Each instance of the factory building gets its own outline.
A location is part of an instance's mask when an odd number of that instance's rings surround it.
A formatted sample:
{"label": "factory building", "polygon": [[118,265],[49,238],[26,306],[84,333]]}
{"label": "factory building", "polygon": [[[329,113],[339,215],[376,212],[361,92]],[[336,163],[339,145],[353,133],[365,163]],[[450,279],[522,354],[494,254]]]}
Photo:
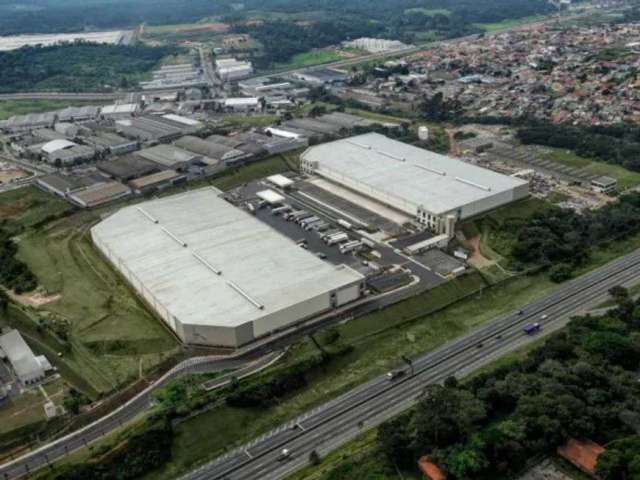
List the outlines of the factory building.
{"label": "factory building", "polygon": [[45,356],[36,356],[17,330],[12,330],[0,336],[0,360],[7,360],[18,380],[24,385],[30,385],[44,379],[48,371],[53,369],[51,365]]}
{"label": "factory building", "polygon": [[138,293],[176,335],[186,343],[216,346],[236,347],[359,299],[364,287],[364,277],[346,265],[336,266],[322,260],[246,212],[226,202],[220,191],[212,188],[204,188],[186,193],[126,207],[95,226],[91,232],[94,243],[130,283]]}
{"label": "factory building", "polygon": [[241,61],[233,58],[229,58],[227,59],[218,59],[215,63],[217,72],[221,80],[226,81],[235,81],[247,78],[253,74],[253,68],[250,62]]}
{"label": "factory building", "polygon": [[386,206],[406,214],[417,223],[437,233],[452,234],[455,222],[472,217],[528,196],[529,186],[527,181],[508,176],[455,159],[406,144],[375,133],[371,133],[311,147],[300,156],[303,173],[321,177]]}

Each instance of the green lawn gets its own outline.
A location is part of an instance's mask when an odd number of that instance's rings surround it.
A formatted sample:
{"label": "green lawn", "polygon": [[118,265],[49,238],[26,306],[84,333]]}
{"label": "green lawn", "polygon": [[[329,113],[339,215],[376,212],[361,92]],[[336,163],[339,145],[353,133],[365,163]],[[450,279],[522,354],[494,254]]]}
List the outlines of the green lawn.
{"label": "green lawn", "polygon": [[612,177],[618,179],[618,190],[622,191],[626,189],[640,184],[640,172],[633,172],[621,166],[593,160],[579,156],[568,150],[554,149],[548,156],[549,159],[570,167],[584,169],[588,173],[595,175],[603,175]]}
{"label": "green lawn", "polygon": [[32,113],[38,113],[61,109],[71,106],[96,105],[104,104],[106,102],[94,101],[50,100],[0,100],[0,120],[4,120],[14,115],[20,115]]}
{"label": "green lawn", "polygon": [[35,187],[27,187],[13,190],[0,194],[0,219],[8,221],[10,225],[28,228],[49,218],[65,214],[73,209],[66,201],[48,194]]}
{"label": "green lawn", "polygon": [[144,371],[177,352],[177,343],[165,328],[152,316],[120,278],[100,256],[90,243],[87,231],[93,220],[92,213],[80,212],[50,225],[44,229],[31,229],[19,237],[19,258],[28,264],[37,277],[42,288],[48,293],[61,295],[60,299],[41,307],[37,313],[53,322],[68,322],[70,342],[82,376],[97,392],[107,392],[137,378],[141,367]]}
{"label": "green lawn", "polygon": [[281,70],[294,69],[323,64],[341,60],[343,57],[333,50],[314,50],[302,53],[293,56],[287,63],[276,64],[274,70]]}
{"label": "green lawn", "polygon": [[442,15],[449,16],[451,15],[451,11],[447,9],[443,8],[427,9],[429,8],[410,8],[406,9],[404,13],[408,15],[418,13],[428,16]]}
{"label": "green lawn", "polygon": [[503,30],[507,30],[516,27],[540,21],[546,18],[544,15],[536,15],[515,19],[510,19],[499,22],[493,23],[482,23],[474,24],[475,26],[484,30],[487,32],[495,32]]}

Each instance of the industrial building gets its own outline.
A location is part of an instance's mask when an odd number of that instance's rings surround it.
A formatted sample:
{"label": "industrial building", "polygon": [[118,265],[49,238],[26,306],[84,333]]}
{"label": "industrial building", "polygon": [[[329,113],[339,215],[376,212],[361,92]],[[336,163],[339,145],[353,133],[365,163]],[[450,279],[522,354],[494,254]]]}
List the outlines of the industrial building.
{"label": "industrial building", "polygon": [[529,186],[527,181],[497,173],[457,159],[432,152],[397,141],[376,133],[371,133],[311,147],[301,155],[301,165],[304,173],[318,176],[407,215],[417,223],[437,233],[451,234],[456,221],[469,218],[525,197],[529,195]]}
{"label": "industrial building", "polygon": [[11,330],[0,337],[0,360],[8,360],[16,377],[23,385],[27,385],[35,383],[45,378],[47,372],[53,369],[51,365],[45,356],[36,356],[17,330]]}
{"label": "industrial building", "polygon": [[369,38],[363,37],[351,41],[343,42],[343,45],[348,48],[362,49],[370,53],[376,53],[393,51],[405,49],[412,47],[412,45],[407,45],[397,40],[392,40],[376,38]]}
{"label": "industrial building", "polygon": [[247,78],[253,74],[253,68],[250,62],[241,61],[233,58],[229,58],[227,59],[218,59],[215,63],[217,72],[221,80],[226,81],[235,81]]}
{"label": "industrial building", "polygon": [[47,142],[40,147],[41,154],[48,163],[55,164],[59,164],[63,166],[67,166],[82,162],[91,160],[95,158],[96,151],[92,148],[62,139],[58,139]]}
{"label": "industrial building", "polygon": [[208,86],[202,69],[196,67],[190,63],[185,64],[171,65],[164,65],[152,72],[152,80],[139,83],[143,90],[148,90],[174,88],[178,89],[200,87]]}
{"label": "industrial building", "polygon": [[92,228],[92,237],[95,244],[179,338],[190,344],[237,347],[274,332],[356,300],[361,296],[364,286],[364,276],[347,266],[331,264],[320,259],[245,211],[228,203],[219,190],[210,187],[126,207]]}

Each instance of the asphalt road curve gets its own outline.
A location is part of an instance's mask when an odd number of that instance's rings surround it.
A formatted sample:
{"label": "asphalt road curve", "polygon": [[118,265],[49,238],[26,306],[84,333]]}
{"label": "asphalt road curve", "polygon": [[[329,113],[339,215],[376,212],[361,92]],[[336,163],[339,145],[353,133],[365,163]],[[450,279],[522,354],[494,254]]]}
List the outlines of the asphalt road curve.
{"label": "asphalt road curve", "polygon": [[[414,372],[391,382],[383,375],[281,426],[184,476],[182,480],[270,480],[281,479],[307,464],[310,452],[314,450],[323,456],[354,438],[365,429],[375,426],[412,406],[426,385],[439,382],[452,375],[460,376],[492,361],[502,355],[566,325],[571,316],[597,305],[608,298],[608,290],[614,285],[630,285],[640,282],[640,249],[626,256],[563,285],[548,295],[515,311],[497,318],[488,324],[413,361]],[[525,323],[540,321],[543,325],[539,335],[527,336],[522,330]],[[291,457],[285,461],[279,457],[284,447],[291,451]]]}

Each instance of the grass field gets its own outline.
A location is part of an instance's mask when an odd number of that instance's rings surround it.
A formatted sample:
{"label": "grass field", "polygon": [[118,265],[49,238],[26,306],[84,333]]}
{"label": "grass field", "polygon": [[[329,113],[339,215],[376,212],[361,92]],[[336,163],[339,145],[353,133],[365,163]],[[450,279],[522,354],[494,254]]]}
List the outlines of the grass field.
{"label": "grass field", "polygon": [[424,8],[408,8],[404,13],[408,15],[413,14],[417,14],[415,13],[422,14],[428,16],[442,15],[449,16],[451,15],[451,11],[447,9],[441,8],[432,9]]}
{"label": "grass field", "polygon": [[77,363],[81,369],[80,374],[97,392],[107,392],[138,377],[139,369],[146,370],[177,352],[177,342],[146,309],[117,275],[99,256],[90,243],[87,232],[94,219],[92,213],[80,212],[41,229],[30,230],[19,237],[19,258],[26,262],[36,275],[42,288],[48,293],[61,295],[61,299],[40,307],[39,314],[57,322],[69,322],[69,339],[75,356],[83,359]]}
{"label": "grass field", "polygon": [[48,194],[34,187],[27,187],[13,190],[0,194],[0,219],[4,220],[9,222],[10,226],[28,228],[49,218],[64,214],[72,209],[68,203],[61,199]]}
{"label": "grass field", "polygon": [[545,19],[546,17],[542,15],[537,15],[533,16],[524,17],[519,19],[513,19],[505,20],[500,22],[492,23],[481,23],[475,24],[475,26],[484,30],[487,32],[494,32],[504,30],[512,29],[516,27],[540,21]]}
{"label": "grass field", "polygon": [[640,184],[640,172],[633,172],[621,166],[593,160],[579,156],[567,150],[555,149],[548,155],[549,159],[559,163],[565,165],[575,168],[585,169],[585,171],[594,175],[603,175],[612,177],[618,179],[618,190],[621,191]]}
{"label": "grass field", "polygon": [[275,64],[274,70],[283,70],[300,68],[328,63],[341,60],[342,58],[335,50],[313,50],[312,51],[301,53],[294,56],[286,63]]}
{"label": "grass field", "polygon": [[32,113],[38,113],[61,109],[71,106],[96,105],[104,104],[106,102],[94,101],[80,101],[64,100],[60,101],[54,100],[0,100],[0,120],[4,120],[14,115],[20,115]]}

